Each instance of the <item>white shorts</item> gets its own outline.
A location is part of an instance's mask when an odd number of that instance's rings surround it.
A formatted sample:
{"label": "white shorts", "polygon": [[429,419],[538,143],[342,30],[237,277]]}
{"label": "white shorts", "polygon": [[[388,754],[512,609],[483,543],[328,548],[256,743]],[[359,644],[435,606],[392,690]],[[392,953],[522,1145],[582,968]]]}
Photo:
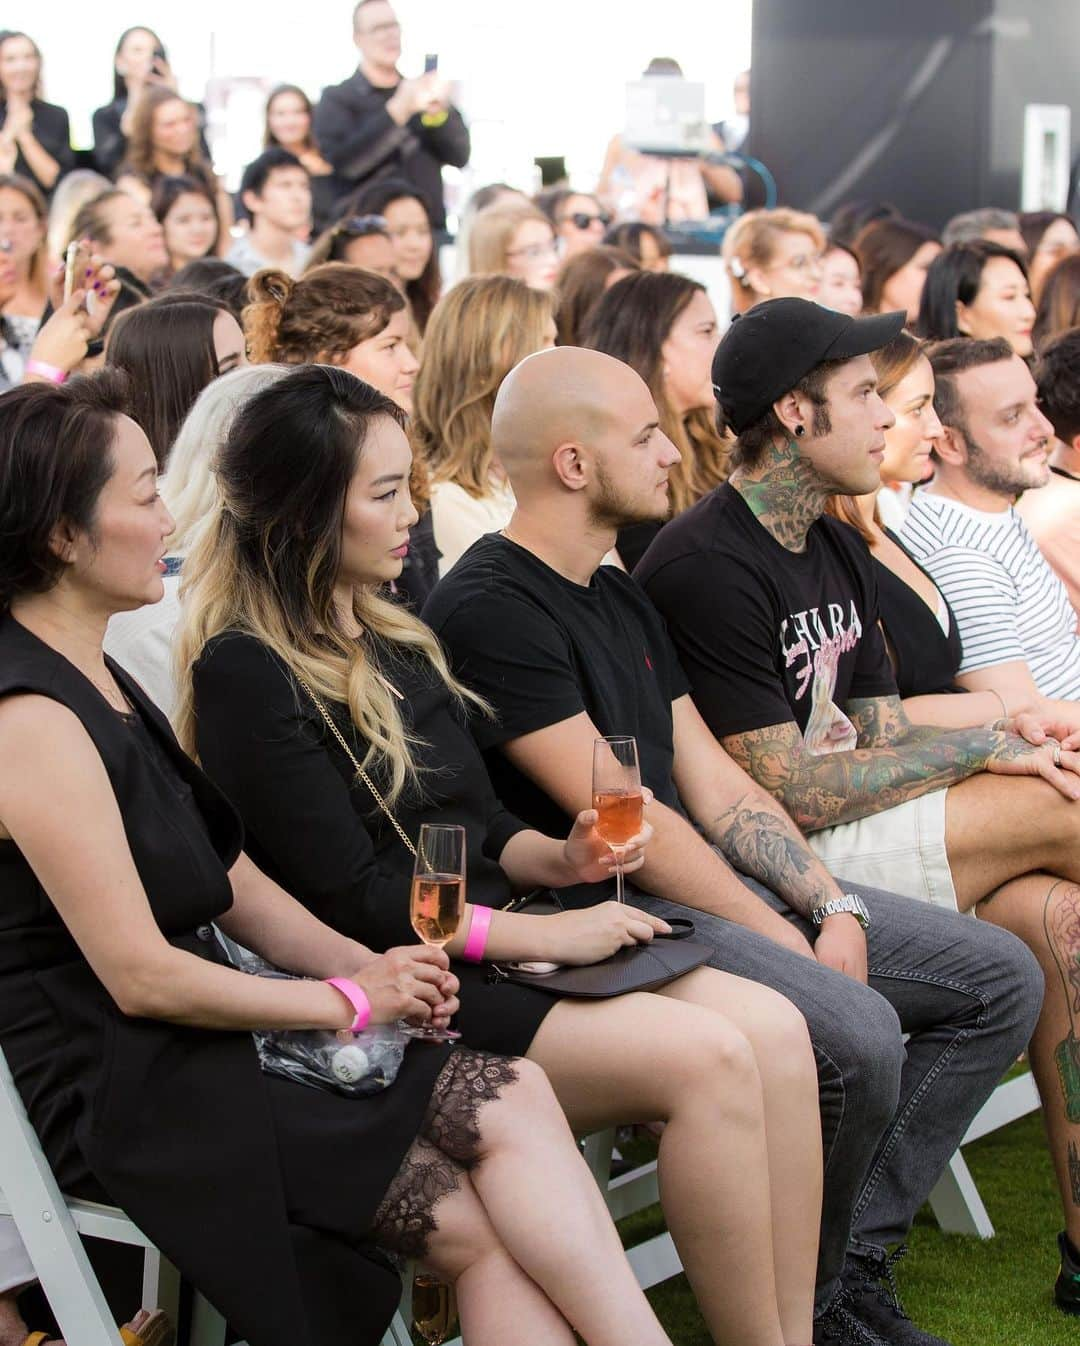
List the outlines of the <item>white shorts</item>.
{"label": "white shorts", "polygon": [[953,911],[957,909],[955,890],[948,862],[945,839],[945,805],[947,789],[940,789],[873,815],[808,834],[810,846],[833,876],[927,902]]}

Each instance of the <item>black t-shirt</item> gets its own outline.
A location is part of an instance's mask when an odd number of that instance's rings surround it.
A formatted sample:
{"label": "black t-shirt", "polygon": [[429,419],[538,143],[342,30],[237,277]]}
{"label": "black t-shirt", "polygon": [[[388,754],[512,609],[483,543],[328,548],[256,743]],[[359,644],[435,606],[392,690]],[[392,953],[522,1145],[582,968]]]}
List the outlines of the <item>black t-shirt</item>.
{"label": "black t-shirt", "polygon": [[642,780],[662,802],[680,808],[672,777],[673,745],[671,703],[689,690],[662,622],[638,586],[622,570],[602,565],[586,587],[566,579],[527,550],[495,533],[479,538],[438,585],[422,614],[443,641],[458,677],[490,701],[497,719],[472,718],[472,730],[484,753],[497,795],[514,814],[551,835],[565,834],[568,818],[548,796],[508,762],[499,747],[504,743],[586,712],[602,735],[632,735],[637,739]]}
{"label": "black t-shirt", "polygon": [[773,538],[730,484],[725,483],[664,527],[634,574],[664,617],[701,713],[717,738],[796,720],[810,751],[823,752],[854,748],[854,729],[840,708],[850,699],[894,695],[897,690],[878,622],[877,593],[870,552],[853,528],[828,516],[821,518],[810,527],[804,553],[792,553]]}

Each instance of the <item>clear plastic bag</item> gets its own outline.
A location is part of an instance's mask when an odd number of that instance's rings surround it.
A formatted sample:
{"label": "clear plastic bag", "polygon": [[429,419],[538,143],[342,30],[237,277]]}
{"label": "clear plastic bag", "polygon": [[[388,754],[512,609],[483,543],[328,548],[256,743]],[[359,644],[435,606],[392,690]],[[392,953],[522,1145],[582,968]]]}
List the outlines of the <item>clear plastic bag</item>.
{"label": "clear plastic bag", "polygon": [[[347,1030],[337,1032],[326,1030],[276,1030],[254,1031],[253,1036],[261,1069],[266,1073],[349,1097],[371,1096],[390,1086],[397,1076],[409,1038],[396,1024],[375,1025],[355,1035]],[[302,979],[274,967],[250,951],[218,934],[233,967],[253,975],[288,980]]]}

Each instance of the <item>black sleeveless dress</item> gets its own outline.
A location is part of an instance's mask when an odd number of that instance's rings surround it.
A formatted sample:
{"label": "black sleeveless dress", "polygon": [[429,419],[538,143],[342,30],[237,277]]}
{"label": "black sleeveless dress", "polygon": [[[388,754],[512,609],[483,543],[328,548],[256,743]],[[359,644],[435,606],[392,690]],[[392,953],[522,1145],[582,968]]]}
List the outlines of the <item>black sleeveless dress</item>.
{"label": "black sleeveless dress", "polygon": [[[41,1143],[63,1191],[120,1205],[252,1346],[356,1346],[381,1340],[401,1288],[392,1268],[365,1238],[379,1203],[419,1129],[447,1048],[410,1046],[396,1084],[373,1099],[352,1100],[266,1076],[258,1068],[250,1034],[199,1029],[122,1015],[89,966],[17,846],[0,843],[0,1042]],[[0,696],[26,690],[49,696],[77,714],[100,753],[121,812],[127,839],[156,921],[171,945],[214,962],[219,957],[209,924],[232,904],[227,872],[243,846],[240,822],[224,796],[182,752],[163,716],[120,668],[109,665],[139,717],[127,723],[74,666],[10,617],[0,617]]]}
{"label": "black sleeveless dress", "polygon": [[[328,925],[376,950],[417,942],[408,918],[413,856],[379,808],[316,709],[275,654],[251,635],[232,630],[210,640],[193,669],[199,762],[241,813],[251,859]],[[515,897],[510,881],[496,860],[511,837],[528,826],[499,803],[464,714],[426,659],[383,643],[377,646],[378,665],[399,696],[403,719],[416,739],[415,754],[422,770],[420,791],[407,790],[393,812],[406,833],[415,840],[423,821],[465,826],[467,843],[467,901],[498,909]],[[468,1047],[509,1056],[525,1055],[540,1023],[558,1000],[549,993],[508,982],[489,984],[487,967],[457,962],[453,968],[461,983],[461,1009],[455,1023]],[[365,752],[344,706],[332,706],[335,722],[361,762]]]}

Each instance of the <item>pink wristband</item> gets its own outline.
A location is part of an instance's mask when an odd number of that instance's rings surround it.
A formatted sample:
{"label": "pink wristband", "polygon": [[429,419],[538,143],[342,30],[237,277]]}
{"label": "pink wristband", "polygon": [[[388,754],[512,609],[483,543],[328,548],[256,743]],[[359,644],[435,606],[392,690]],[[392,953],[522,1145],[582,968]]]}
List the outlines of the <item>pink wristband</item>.
{"label": "pink wristband", "polygon": [[469,933],[462,954],[463,960],[475,963],[483,961],[492,915],[492,909],[486,906],[473,904]]}
{"label": "pink wristband", "polygon": [[65,382],[68,377],[68,373],[59,367],[46,362],[30,358],[25,365],[25,373],[37,375],[59,385]]}
{"label": "pink wristband", "polygon": [[368,1026],[371,1016],[371,1007],[368,997],[361,987],[351,980],[343,978],[330,978],[325,981],[346,998],[355,1010],[355,1017],[348,1031],[357,1034],[361,1032]]}

